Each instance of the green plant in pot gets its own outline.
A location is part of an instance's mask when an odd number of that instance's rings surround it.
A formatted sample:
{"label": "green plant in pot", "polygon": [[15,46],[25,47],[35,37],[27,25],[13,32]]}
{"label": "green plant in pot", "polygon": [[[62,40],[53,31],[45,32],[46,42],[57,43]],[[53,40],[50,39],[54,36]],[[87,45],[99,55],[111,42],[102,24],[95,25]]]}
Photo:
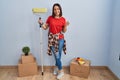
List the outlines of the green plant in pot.
{"label": "green plant in pot", "polygon": [[26,46],[22,48],[22,50],[25,55],[25,56],[29,56],[28,55],[30,51],[30,48],[27,46]]}

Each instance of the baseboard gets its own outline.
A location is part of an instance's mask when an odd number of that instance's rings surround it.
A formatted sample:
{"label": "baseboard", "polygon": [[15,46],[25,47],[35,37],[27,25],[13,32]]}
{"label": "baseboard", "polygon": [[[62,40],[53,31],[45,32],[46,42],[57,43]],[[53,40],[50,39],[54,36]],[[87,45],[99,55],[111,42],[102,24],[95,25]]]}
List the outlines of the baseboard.
{"label": "baseboard", "polygon": [[[16,65],[11,65],[13,66],[6,65],[8,66],[0,66],[0,69],[15,69],[19,67]],[[53,66],[44,66],[44,69],[49,69],[55,67]],[[69,68],[69,66],[63,66],[63,69]],[[41,68],[41,66],[38,66],[38,68]]]}
{"label": "baseboard", "polygon": [[16,65],[11,65],[13,66],[9,65],[5,66],[7,65],[3,66],[0,66],[0,69],[15,69],[19,67]]}
{"label": "baseboard", "polygon": [[[18,66],[17,65],[13,65],[13,66],[8,65],[6,66],[0,66],[0,69],[6,69],[13,68],[17,68]],[[111,70],[106,66],[92,66],[89,68],[93,69],[91,68],[98,69],[107,69]],[[53,67],[55,66],[44,66],[45,69],[48,69]],[[63,69],[69,68],[71,66],[63,66]],[[41,66],[37,66],[40,68],[41,68]]]}

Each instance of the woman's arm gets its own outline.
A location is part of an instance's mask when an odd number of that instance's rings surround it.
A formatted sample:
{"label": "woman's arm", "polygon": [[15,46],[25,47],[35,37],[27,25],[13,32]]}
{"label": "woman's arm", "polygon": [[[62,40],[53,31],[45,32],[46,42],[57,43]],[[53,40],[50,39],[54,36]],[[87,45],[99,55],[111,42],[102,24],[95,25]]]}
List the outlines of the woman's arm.
{"label": "woman's arm", "polygon": [[42,28],[45,30],[49,29],[48,28],[48,24],[44,23],[43,22]]}
{"label": "woman's arm", "polygon": [[70,23],[67,21],[63,28],[62,32],[66,33],[65,32],[67,31],[67,27]]}
{"label": "woman's arm", "polygon": [[38,22],[44,30],[47,30],[48,28],[48,24],[44,23],[43,23],[41,19],[39,19]]}

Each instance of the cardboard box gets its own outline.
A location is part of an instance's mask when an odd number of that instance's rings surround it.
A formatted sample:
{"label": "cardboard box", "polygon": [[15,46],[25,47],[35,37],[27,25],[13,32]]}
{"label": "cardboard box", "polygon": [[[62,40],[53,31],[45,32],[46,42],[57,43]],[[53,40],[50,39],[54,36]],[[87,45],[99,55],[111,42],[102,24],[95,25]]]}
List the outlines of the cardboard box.
{"label": "cardboard box", "polygon": [[90,61],[89,60],[85,60],[85,64],[81,64],[83,65],[78,64],[78,62],[74,59],[73,59],[70,64],[70,73],[71,75],[78,76],[84,78],[88,78],[88,77],[90,73]]}
{"label": "cardboard box", "polygon": [[31,63],[35,62],[34,56],[31,54],[30,54],[27,56],[26,56],[22,54],[21,58],[22,62],[22,64],[27,63]]}
{"label": "cardboard box", "polygon": [[38,74],[38,67],[36,62],[35,61],[32,63],[26,63],[22,64],[21,61],[22,60],[19,60],[18,69],[18,75],[19,77],[28,76],[34,75]]}

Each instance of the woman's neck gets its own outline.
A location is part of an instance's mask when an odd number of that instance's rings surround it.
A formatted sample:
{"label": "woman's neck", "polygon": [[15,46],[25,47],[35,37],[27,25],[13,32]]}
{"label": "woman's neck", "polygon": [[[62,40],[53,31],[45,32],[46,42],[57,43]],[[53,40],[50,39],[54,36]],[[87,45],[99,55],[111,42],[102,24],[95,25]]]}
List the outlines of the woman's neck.
{"label": "woman's neck", "polygon": [[55,18],[60,18],[60,16],[55,16]]}

